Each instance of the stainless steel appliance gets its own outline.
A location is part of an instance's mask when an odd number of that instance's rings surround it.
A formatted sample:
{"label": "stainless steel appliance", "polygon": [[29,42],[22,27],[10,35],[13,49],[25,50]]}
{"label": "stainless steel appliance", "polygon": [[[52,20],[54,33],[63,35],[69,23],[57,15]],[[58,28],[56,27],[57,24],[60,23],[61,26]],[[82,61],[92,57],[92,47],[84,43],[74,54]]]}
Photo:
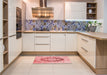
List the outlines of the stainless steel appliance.
{"label": "stainless steel appliance", "polygon": [[16,9],[16,38],[18,39],[22,37],[22,31],[21,33],[22,29],[22,11],[18,6]]}
{"label": "stainless steel appliance", "polygon": [[47,0],[39,0],[39,7],[33,8],[32,9],[32,14],[33,18],[44,19],[52,19],[54,17],[54,13],[53,10],[55,10],[51,7],[47,7]]}

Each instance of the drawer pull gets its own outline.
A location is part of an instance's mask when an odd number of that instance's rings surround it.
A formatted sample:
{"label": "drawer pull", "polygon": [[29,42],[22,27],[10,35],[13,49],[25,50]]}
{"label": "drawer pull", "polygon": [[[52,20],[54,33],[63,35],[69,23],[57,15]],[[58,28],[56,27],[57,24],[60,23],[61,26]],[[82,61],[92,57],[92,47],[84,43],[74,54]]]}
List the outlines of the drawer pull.
{"label": "drawer pull", "polygon": [[50,45],[48,44],[35,44],[38,45]]}
{"label": "drawer pull", "polygon": [[49,36],[35,36],[41,38],[47,38],[51,36]]}
{"label": "drawer pull", "polygon": [[88,42],[87,40],[82,38],[83,41]]}
{"label": "drawer pull", "polygon": [[84,49],[86,48],[81,47],[84,51],[88,52],[88,50]]}

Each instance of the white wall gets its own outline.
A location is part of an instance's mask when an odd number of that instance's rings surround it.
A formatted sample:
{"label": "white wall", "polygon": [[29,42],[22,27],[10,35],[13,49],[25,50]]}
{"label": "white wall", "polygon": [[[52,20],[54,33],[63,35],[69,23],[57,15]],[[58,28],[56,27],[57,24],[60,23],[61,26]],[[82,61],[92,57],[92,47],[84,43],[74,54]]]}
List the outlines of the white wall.
{"label": "white wall", "polygon": [[[60,20],[64,19],[64,2],[65,0],[48,0],[47,5],[50,7],[54,7],[54,19],[60,19]],[[39,7],[39,0],[22,0],[25,1],[26,5],[26,18],[27,20],[32,19],[33,19],[32,16],[32,12],[31,8],[34,7]],[[80,1],[85,2],[91,2],[94,0],[67,0],[67,1],[71,1],[75,2],[73,1],[78,2],[76,1],[82,2]]]}
{"label": "white wall", "polygon": [[32,14],[32,7],[39,7],[39,0],[23,0],[26,4],[26,19],[28,20],[33,19]]}
{"label": "white wall", "polygon": [[104,32],[107,33],[107,0],[104,0]]}
{"label": "white wall", "polygon": [[104,0],[95,0],[96,3],[97,1],[97,17],[98,21],[102,23],[102,28],[101,26],[100,32],[103,32],[104,30]]}
{"label": "white wall", "polygon": [[22,5],[22,31],[24,31],[26,22],[26,4],[23,0]]}
{"label": "white wall", "polygon": [[97,0],[94,2],[97,2],[97,18],[99,19],[103,19],[104,18],[103,14],[104,16],[103,12],[104,14],[104,0]]}
{"label": "white wall", "polygon": [[16,7],[22,8],[22,0],[16,0]]}

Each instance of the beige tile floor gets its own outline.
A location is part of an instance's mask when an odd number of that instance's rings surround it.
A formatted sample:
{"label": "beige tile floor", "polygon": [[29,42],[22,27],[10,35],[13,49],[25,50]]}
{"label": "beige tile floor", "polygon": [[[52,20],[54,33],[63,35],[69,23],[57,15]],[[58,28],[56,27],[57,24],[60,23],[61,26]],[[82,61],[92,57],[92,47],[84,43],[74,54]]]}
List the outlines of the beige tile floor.
{"label": "beige tile floor", "polygon": [[95,75],[93,71],[79,58],[81,57],[75,56],[69,56],[70,60],[71,58],[72,64],[32,64],[35,57],[36,56],[21,56],[17,59],[19,60],[17,60],[2,74],[5,75]]}

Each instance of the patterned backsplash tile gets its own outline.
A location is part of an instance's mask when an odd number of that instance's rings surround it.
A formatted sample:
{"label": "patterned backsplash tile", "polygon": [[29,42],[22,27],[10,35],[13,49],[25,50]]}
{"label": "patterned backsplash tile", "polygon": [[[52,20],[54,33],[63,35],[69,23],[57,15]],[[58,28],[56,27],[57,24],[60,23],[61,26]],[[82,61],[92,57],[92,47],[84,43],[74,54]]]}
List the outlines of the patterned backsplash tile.
{"label": "patterned backsplash tile", "polygon": [[66,31],[64,30],[71,31],[86,31],[86,26],[88,23],[88,21],[72,21],[58,20],[26,20],[25,30],[29,30],[40,31],[48,31],[55,30],[59,30]]}

